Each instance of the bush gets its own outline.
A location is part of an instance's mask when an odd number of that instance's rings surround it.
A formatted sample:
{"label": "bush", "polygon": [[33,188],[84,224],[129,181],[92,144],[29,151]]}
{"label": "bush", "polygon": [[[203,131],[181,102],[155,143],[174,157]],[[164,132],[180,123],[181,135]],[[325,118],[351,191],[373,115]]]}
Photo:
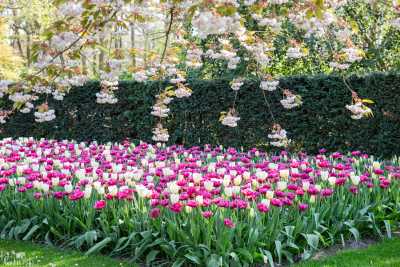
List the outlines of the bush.
{"label": "bush", "polygon": [[[375,117],[358,121],[350,119],[350,112],[344,108],[351,100],[351,95],[340,76],[320,76],[310,77],[306,76],[283,78],[281,82],[281,88],[289,88],[302,96],[304,104],[300,107],[292,110],[285,110],[278,101],[282,98],[280,90],[267,95],[277,121],[286,129],[298,148],[313,153],[322,147],[332,150],[361,150],[379,156],[387,157],[400,153],[400,96],[398,92],[400,81],[400,75],[392,73],[388,74],[377,73],[362,77],[353,76],[349,78],[348,83],[361,97],[371,99],[376,102],[372,107]],[[100,142],[117,141],[125,139],[151,141],[152,132],[156,119],[149,114],[160,84],[156,81],[145,84],[122,81],[117,94],[119,101],[116,105],[100,105],[95,102],[96,94],[99,90],[99,82],[91,82],[84,86],[76,88],[60,102],[51,99],[49,105],[56,108],[57,119],[49,123],[35,124],[33,114],[16,114],[2,128],[1,137],[33,136],[59,139],[96,140]],[[183,99],[174,99],[170,105],[171,114],[166,125],[170,132],[170,142],[191,146],[205,143],[248,148],[252,147],[267,148],[268,141],[267,135],[273,121],[265,105],[262,92],[259,88],[259,81],[250,80],[240,89],[236,105],[241,118],[237,128],[229,128],[218,122],[220,111],[227,111],[233,102],[234,94],[229,85],[229,80],[189,80],[193,93],[191,97]]]}

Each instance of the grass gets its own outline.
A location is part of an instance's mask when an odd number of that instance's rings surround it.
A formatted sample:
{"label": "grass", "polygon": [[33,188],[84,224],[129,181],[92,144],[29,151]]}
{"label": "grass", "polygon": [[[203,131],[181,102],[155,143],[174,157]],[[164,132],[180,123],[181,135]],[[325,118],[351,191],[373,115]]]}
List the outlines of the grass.
{"label": "grass", "polygon": [[23,267],[27,266],[32,267],[106,267],[127,267],[133,265],[126,262],[116,260],[109,257],[96,255],[97,256],[86,256],[82,253],[69,250],[62,250],[41,245],[34,244],[29,242],[17,241],[0,240],[0,266],[15,267]]}
{"label": "grass", "polygon": [[[116,267],[120,266],[122,267],[133,266],[131,264],[104,256],[85,256],[81,253],[67,250],[62,250],[40,245],[19,241],[8,241],[0,240],[0,266],[15,267],[29,266],[32,267],[72,267],[76,266],[83,267],[104,267],[111,266]],[[308,261],[295,265],[295,267],[390,267],[400,267],[400,238],[388,240],[378,244],[372,245],[364,249],[355,249],[340,251],[335,255],[321,260],[314,260]]]}
{"label": "grass", "polygon": [[300,264],[295,265],[295,267],[400,267],[400,238],[395,239],[387,240],[377,244],[371,245],[367,248],[361,249],[352,249],[340,251],[335,255],[319,260],[312,260],[304,262]]}

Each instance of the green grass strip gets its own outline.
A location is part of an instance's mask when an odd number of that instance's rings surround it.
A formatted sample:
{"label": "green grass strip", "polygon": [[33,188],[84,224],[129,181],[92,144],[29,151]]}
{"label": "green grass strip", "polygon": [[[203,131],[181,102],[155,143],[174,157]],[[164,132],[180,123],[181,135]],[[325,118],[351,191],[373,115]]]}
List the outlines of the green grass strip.
{"label": "green grass strip", "polygon": [[400,239],[396,238],[397,239],[387,240],[381,243],[371,245],[367,248],[363,249],[352,249],[340,251],[335,255],[319,260],[312,260],[304,262],[300,264],[294,265],[297,267],[400,267]]}
{"label": "green grass strip", "polygon": [[109,257],[97,255],[93,256],[86,256],[82,253],[69,250],[63,250],[42,245],[34,244],[29,242],[17,241],[0,240],[0,266],[15,267],[29,266],[32,267],[73,267],[77,266],[82,267],[106,267],[110,266],[119,267],[131,266],[133,265],[126,262],[116,260]]}

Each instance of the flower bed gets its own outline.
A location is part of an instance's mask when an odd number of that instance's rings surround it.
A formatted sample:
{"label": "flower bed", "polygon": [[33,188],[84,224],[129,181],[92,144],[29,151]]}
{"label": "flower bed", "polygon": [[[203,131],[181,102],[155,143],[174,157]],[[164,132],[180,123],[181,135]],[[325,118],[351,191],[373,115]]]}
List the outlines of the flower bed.
{"label": "flower bed", "polygon": [[0,237],[48,242],[63,247],[73,247],[92,253],[100,251],[115,256],[125,256],[147,264],[229,266],[253,265],[309,258],[316,249],[350,238],[358,239],[365,234],[379,236],[390,235],[400,219],[400,166],[398,158],[385,162],[374,161],[374,158],[356,151],[344,156],[337,152],[329,154],[322,150],[315,156],[282,152],[278,155],[271,155],[255,149],[243,152],[234,149],[208,146],[187,148],[176,146],[163,147],[144,144],[135,145],[128,142],[117,144],[77,143],[65,141],[21,139],[4,139],[0,141]]}

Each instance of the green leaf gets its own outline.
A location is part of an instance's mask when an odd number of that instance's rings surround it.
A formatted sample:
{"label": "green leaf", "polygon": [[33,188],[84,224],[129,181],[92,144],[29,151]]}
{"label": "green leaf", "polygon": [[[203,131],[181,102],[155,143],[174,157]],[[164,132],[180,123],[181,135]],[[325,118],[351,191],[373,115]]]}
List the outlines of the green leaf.
{"label": "green leaf", "polygon": [[23,238],[22,240],[25,240],[23,241],[29,240],[34,233],[36,231],[41,228],[38,226],[40,225],[34,225],[30,230]]}
{"label": "green leaf", "polygon": [[264,262],[266,265],[268,262],[270,267],[274,267],[274,261],[272,255],[272,253],[268,250],[260,249],[260,251],[264,257]]}
{"label": "green leaf", "polygon": [[215,254],[211,254],[211,255],[207,261],[207,265],[205,266],[210,267],[217,267],[222,265],[222,257],[219,257],[221,256]]}
{"label": "green leaf", "polygon": [[156,257],[159,252],[158,250],[153,250],[149,252],[146,257],[146,263],[148,266],[154,261]]}
{"label": "green leaf", "polygon": [[352,234],[355,240],[355,241],[359,241],[360,237],[360,233],[359,232],[355,227],[351,227],[349,230]]}
{"label": "green leaf", "polygon": [[184,256],[192,262],[196,264],[200,265],[202,264],[201,260],[197,255],[191,254],[187,254]]}
{"label": "green leaf", "polygon": [[390,240],[392,238],[392,234],[390,221],[386,220],[384,220],[385,229],[386,229],[387,236]]}
{"label": "green leaf", "polygon": [[280,240],[275,240],[275,250],[278,257],[278,259],[279,265],[281,263],[282,259],[282,244]]}
{"label": "green leaf", "polygon": [[319,240],[319,236],[315,234],[303,234],[303,236],[304,236],[306,240],[308,245],[314,250],[316,250],[318,247]]}
{"label": "green leaf", "polygon": [[248,249],[244,248],[240,248],[236,249],[236,252],[246,259],[247,262],[253,263],[253,258],[251,254]]}
{"label": "green leaf", "polygon": [[100,251],[103,248],[109,243],[113,240],[109,237],[106,238],[101,241],[97,243],[88,250],[85,254],[85,255],[89,255]]}
{"label": "green leaf", "polygon": [[175,260],[171,267],[178,267],[182,266],[185,262],[185,259],[180,258],[176,260]]}
{"label": "green leaf", "polygon": [[362,99],[363,104],[364,103],[373,104],[375,103],[373,100],[367,99]]}

